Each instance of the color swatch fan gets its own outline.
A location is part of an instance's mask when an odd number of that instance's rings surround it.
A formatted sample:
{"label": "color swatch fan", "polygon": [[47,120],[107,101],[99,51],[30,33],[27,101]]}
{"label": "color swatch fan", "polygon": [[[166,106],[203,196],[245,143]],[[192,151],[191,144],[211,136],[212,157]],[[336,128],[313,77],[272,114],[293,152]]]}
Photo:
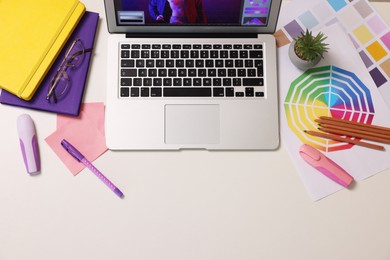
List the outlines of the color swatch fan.
{"label": "color swatch fan", "polygon": [[321,150],[329,152],[352,148],[353,144],[342,143],[308,135],[303,132],[303,130],[317,130],[318,125],[314,121],[321,116],[327,116],[349,120],[368,124],[372,123],[374,116],[374,108],[371,96],[370,91],[354,73],[334,66],[325,66],[323,67],[309,69],[291,83],[289,90],[284,102],[287,122],[289,127],[302,142],[309,144]]}

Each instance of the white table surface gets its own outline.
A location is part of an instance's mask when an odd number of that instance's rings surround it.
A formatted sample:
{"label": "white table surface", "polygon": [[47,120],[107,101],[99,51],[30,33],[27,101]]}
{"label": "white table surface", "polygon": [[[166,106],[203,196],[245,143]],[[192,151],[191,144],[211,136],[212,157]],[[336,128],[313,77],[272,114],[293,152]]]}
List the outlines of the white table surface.
{"label": "white table surface", "polygon": [[[218,152],[196,151],[158,152],[107,152],[93,163],[127,195],[123,200],[119,199],[88,170],[84,170],[76,177],[72,176],[45,142],[45,138],[55,130],[56,115],[47,113],[0,105],[0,260],[29,259],[45,260],[80,259],[162,259],[166,260],[215,259],[225,260],[294,259],[355,259],[390,259],[390,169],[358,184],[353,190],[343,190],[318,202],[311,201],[284,147],[283,136],[280,149],[272,152]],[[107,31],[103,0],[83,0],[88,10],[100,13],[100,22],[85,97],[85,102],[104,102],[105,96]],[[39,176],[31,177],[25,173],[16,132],[16,117],[23,113],[29,113],[33,118],[37,127],[41,157],[42,171]],[[373,3],[382,15],[390,14],[390,2]]]}

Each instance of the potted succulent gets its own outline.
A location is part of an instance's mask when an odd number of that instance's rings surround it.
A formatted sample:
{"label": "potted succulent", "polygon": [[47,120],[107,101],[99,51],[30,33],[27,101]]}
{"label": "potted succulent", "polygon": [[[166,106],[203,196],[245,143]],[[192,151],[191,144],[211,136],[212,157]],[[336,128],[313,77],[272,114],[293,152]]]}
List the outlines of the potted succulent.
{"label": "potted succulent", "polygon": [[289,48],[289,55],[290,59],[294,65],[300,69],[304,70],[310,68],[314,66],[323,58],[323,54],[328,51],[328,45],[324,42],[327,37],[320,31],[315,37],[307,28],[306,33],[302,32],[301,35],[294,39]]}

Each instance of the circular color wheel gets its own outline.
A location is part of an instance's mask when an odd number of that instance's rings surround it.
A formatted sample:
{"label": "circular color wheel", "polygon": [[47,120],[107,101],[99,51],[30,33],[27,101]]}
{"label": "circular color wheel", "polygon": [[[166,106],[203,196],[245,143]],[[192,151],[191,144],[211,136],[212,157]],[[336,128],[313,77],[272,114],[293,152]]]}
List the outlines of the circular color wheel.
{"label": "circular color wheel", "polygon": [[342,150],[351,148],[354,144],[343,143],[327,139],[312,136],[304,133],[304,130],[311,130],[318,131],[318,124],[314,121],[321,116],[327,116],[335,118],[339,118],[362,123],[371,124],[374,117],[374,107],[369,89],[364,85],[354,73],[334,66],[325,66],[323,67],[309,69],[291,83],[289,90],[284,102],[284,106],[289,127],[303,143],[309,144],[323,151],[329,152]]}

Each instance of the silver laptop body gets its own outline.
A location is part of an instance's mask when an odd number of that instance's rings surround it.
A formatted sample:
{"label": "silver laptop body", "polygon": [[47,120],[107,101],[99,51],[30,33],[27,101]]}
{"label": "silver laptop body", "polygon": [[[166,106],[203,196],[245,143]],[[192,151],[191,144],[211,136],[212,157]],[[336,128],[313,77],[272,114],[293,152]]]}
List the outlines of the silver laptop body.
{"label": "silver laptop body", "polygon": [[[203,10],[208,19],[206,24],[185,23],[192,17],[180,24],[172,23],[173,10],[171,19],[162,24],[152,19],[151,3],[165,1],[165,12],[172,2],[188,1],[184,4],[189,5],[200,0],[105,0],[105,4],[108,27],[110,34],[108,41],[107,88],[105,123],[106,143],[110,150],[160,150],[183,149],[232,150],[275,150],[279,144],[278,99],[276,44],[272,34],[276,26],[281,0],[232,0],[231,6],[225,1],[225,8],[233,9],[234,4],[240,7],[229,11],[238,13],[234,21],[224,20],[214,4],[222,1],[214,0],[203,0]],[[245,64],[253,65],[253,62],[238,62],[237,53],[247,58],[255,56],[257,65],[261,61],[261,74],[251,74],[258,71],[258,67],[244,71]],[[191,61],[167,61],[173,57],[164,57],[165,53],[181,60],[183,55]],[[169,80],[171,73],[181,74],[180,79]],[[154,68],[161,63],[172,66],[168,68]],[[218,64],[217,68],[210,68],[207,64]],[[233,79],[225,79],[229,73],[233,73]],[[222,56],[227,56],[228,62],[222,60]],[[240,67],[231,69],[231,63]],[[222,19],[221,25],[215,19]],[[133,55],[137,55],[138,60],[133,59]]]}

